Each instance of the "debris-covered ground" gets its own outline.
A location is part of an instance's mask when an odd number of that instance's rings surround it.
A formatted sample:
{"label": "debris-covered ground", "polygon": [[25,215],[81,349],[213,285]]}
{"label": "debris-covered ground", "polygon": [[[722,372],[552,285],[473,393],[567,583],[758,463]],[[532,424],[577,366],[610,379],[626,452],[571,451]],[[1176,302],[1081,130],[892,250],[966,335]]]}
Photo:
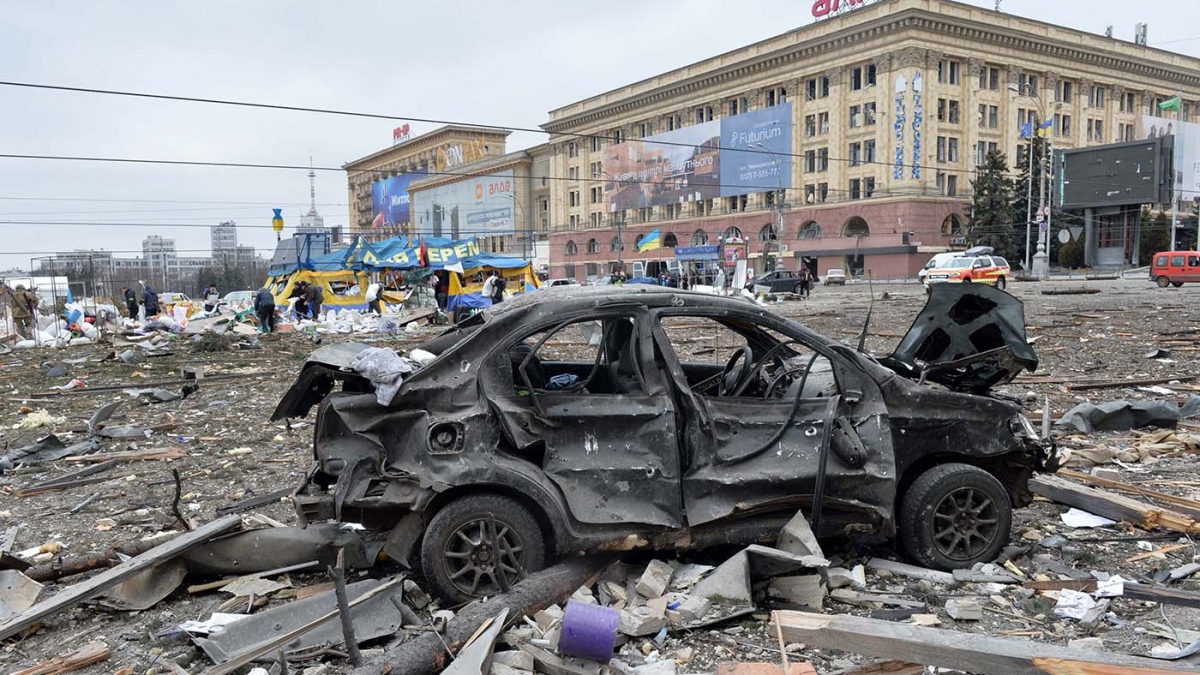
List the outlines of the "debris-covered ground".
{"label": "debris-covered ground", "polygon": [[[154,349],[116,338],[117,343],[15,351],[1,359],[0,447],[5,454],[53,435],[67,447],[98,437],[101,448],[80,461],[65,455],[42,464],[21,465],[0,475],[0,543],[42,568],[179,528],[181,518],[200,525],[219,519],[232,504],[254,497],[275,497],[242,513],[251,528],[295,524],[293,509],[279,493],[298,484],[311,459],[311,423],[267,421],[317,340],[324,344],[349,339],[406,351],[442,329],[423,327],[396,335],[289,334],[261,337],[256,349],[248,336],[153,339]],[[1054,429],[1061,447],[1071,449],[1067,470],[1095,477],[1065,476],[1064,480],[1138,501],[1146,511],[1127,508],[1116,524],[1079,523],[1064,504],[1042,499],[1016,513],[1011,546],[994,566],[953,577],[924,574],[878,560],[900,560],[890,547],[824,541],[824,555],[836,570],[817,577],[822,611],[1051,643],[1113,652],[1144,655],[1169,641],[1185,648],[1200,636],[1200,595],[1161,604],[1135,592],[1104,599],[1093,587],[1109,575],[1145,585],[1161,583],[1181,592],[1200,591],[1192,534],[1200,531],[1200,470],[1192,453],[1200,452],[1200,419],[1179,421],[1177,428],[1082,432],[1069,426]],[[1023,400],[1029,417],[1039,422],[1047,397],[1054,420],[1083,402],[1158,401],[1178,406],[1200,388],[1197,288],[1160,289],[1139,278],[1115,281],[1023,283],[1008,289],[1025,302],[1027,328],[1042,365],[997,392]],[[624,631],[615,664],[655,672],[716,672],[720,662],[781,662],[780,639],[767,621],[770,608],[800,609],[814,588],[754,576],[758,600],[742,616],[699,628],[666,632],[695,579],[696,565],[718,566],[738,551],[698,551],[682,557],[631,554],[576,596],[641,616],[645,625]],[[187,580],[162,601],[142,611],[121,611],[86,603],[50,616],[36,632],[6,642],[0,653],[0,671],[14,672],[100,641],[112,652],[107,659],[79,672],[181,672],[201,672],[213,662],[175,628],[187,621],[206,621],[216,612],[258,614],[327,589],[327,572],[313,567],[280,574],[250,589],[196,589],[204,580]],[[871,303],[865,283],[817,289],[810,299],[770,305],[828,336],[855,341]],[[890,352],[926,301],[921,286],[877,284],[868,348],[879,356]],[[796,640],[782,642],[791,663],[809,661],[818,673],[848,671],[879,658]],[[498,650],[520,641],[552,652],[557,614],[552,610],[501,634]],[[290,671],[350,672],[340,647],[318,650]],[[664,589],[638,589],[653,559],[669,563]],[[402,570],[389,565],[349,572],[349,582],[391,578]],[[422,624],[437,623],[437,605],[424,605],[409,585]],[[88,577],[78,575],[45,584],[40,600]],[[529,665],[524,656],[498,657],[493,673]],[[364,659],[379,658],[391,634],[364,644]],[[107,420],[92,418],[103,406],[123,400]],[[71,473],[78,474],[67,484],[42,485]],[[1163,410],[1133,411],[1148,418],[1162,417]],[[1074,599],[1079,614],[1062,617]],[[785,578],[820,574],[793,570]],[[558,672],[539,662],[540,672]]]}

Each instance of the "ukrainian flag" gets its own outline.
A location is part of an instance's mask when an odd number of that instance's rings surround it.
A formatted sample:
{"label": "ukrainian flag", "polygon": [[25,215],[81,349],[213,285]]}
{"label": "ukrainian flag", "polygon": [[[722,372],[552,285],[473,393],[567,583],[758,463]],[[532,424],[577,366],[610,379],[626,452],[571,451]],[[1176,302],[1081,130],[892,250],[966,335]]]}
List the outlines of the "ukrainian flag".
{"label": "ukrainian flag", "polygon": [[654,250],[661,248],[660,230],[656,229],[643,237],[637,246],[639,252],[644,252]]}

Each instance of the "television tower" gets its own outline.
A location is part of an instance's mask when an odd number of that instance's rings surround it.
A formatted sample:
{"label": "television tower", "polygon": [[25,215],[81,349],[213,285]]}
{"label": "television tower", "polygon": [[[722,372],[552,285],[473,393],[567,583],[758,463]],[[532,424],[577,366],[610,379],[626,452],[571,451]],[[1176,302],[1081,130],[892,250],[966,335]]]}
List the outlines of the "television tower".
{"label": "television tower", "polygon": [[315,172],[313,168],[313,160],[310,154],[310,171],[307,173],[310,180],[310,214],[316,214],[315,203]]}

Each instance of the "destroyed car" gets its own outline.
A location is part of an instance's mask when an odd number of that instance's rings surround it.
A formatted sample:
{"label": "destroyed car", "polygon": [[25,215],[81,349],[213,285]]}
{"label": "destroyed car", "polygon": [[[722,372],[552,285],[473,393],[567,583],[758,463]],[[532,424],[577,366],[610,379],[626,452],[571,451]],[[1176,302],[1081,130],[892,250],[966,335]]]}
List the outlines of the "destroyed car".
{"label": "destroyed car", "polygon": [[1037,357],[1025,339],[1023,308],[1015,298],[988,286],[940,284],[894,354],[879,360],[745,300],[651,286],[551,289],[490,308],[420,346],[427,365],[405,375],[393,395],[383,395],[350,365],[366,344],[324,346],[312,355],[273,418],[304,417],[317,404],[313,464],[293,498],[302,523],[335,520],[360,524],[384,539],[389,557],[422,569],[433,591],[456,602],[498,592],[555,556],[586,551],[686,548],[771,541],[798,509],[807,515],[818,535],[883,535],[897,538],[911,558],[926,566],[951,570],[994,559],[1007,542],[1013,509],[1031,501],[1025,482],[1038,468],[1054,468],[1054,452],[1012,402],[988,395],[987,390],[1037,366]]}

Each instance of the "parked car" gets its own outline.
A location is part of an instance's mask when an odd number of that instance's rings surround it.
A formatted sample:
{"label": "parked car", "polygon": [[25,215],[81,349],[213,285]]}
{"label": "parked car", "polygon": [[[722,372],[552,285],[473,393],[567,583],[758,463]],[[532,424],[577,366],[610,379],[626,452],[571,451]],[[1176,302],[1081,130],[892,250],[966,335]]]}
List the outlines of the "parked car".
{"label": "parked car", "polygon": [[1000,256],[987,256],[969,257],[965,256],[950,259],[940,266],[929,271],[924,281],[927,292],[934,284],[947,283],[975,283],[992,285],[1001,290],[1006,289],[1007,279],[1011,277],[1011,269],[1008,262]]}
{"label": "parked car", "polygon": [[590,285],[594,286],[598,286],[611,285],[613,278],[611,274],[606,274],[608,275],[601,276],[591,281]]}
{"label": "parked car", "polygon": [[994,253],[993,247],[985,246],[978,246],[963,251],[938,253],[934,255],[918,273],[918,281],[923,283],[925,278],[930,271],[956,258],[963,257],[990,256]]}
{"label": "parked car", "polygon": [[234,310],[240,310],[252,307],[256,291],[250,290],[236,291],[227,293],[218,303],[218,307],[227,306]]}
{"label": "parked car", "polygon": [[756,287],[768,288],[768,293],[783,293],[788,292],[798,294],[802,293],[801,278],[798,272],[792,270],[778,269],[772,272],[765,274],[751,281],[744,286],[747,291],[755,292]]}
{"label": "parked car", "polygon": [[993,560],[1008,540],[1013,507],[1028,504],[1027,480],[1035,470],[1057,466],[1052,442],[1041,440],[1016,403],[987,395],[989,390],[1038,365],[1024,334],[1023,307],[1014,297],[981,285],[939,285],[895,352],[881,361],[744,300],[645,285],[568,289],[550,296],[526,295],[486,310],[420,346],[436,357],[383,399],[350,365],[367,345],[346,343],[323,347],[312,354],[271,418],[304,417],[317,403],[312,464],[293,498],[301,523],[335,520],[360,524],[381,539],[390,558],[421,567],[433,591],[455,601],[492,594],[561,554],[613,549],[698,547],[756,541],[804,509],[818,535],[896,535],[916,562],[943,570]]}
{"label": "parked car", "polygon": [[1193,283],[1200,282],[1200,252],[1194,251],[1169,251],[1155,254],[1153,258],[1150,273],[1150,279],[1156,282],[1158,286],[1164,288],[1169,285],[1179,287],[1186,283]]}
{"label": "parked car", "polygon": [[826,272],[823,284],[828,286],[837,285],[844,286],[846,282],[846,276],[844,271],[839,268],[830,268]]}
{"label": "parked car", "polygon": [[543,283],[541,288],[567,287],[581,286],[574,278],[557,278],[555,279],[550,279]]}
{"label": "parked car", "polygon": [[200,306],[192,301],[186,294],[173,292],[163,292],[158,294],[158,302],[163,313],[172,313],[175,307],[180,306],[185,307],[189,314]]}

